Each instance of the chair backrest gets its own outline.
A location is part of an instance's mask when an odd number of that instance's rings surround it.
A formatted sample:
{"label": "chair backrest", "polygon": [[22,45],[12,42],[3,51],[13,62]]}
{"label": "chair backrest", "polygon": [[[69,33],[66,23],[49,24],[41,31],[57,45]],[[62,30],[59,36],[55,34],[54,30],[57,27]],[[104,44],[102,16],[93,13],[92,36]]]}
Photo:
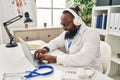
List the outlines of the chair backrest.
{"label": "chair backrest", "polygon": [[109,44],[107,42],[101,41],[100,44],[100,48],[101,58],[103,69],[103,73],[107,75],[108,75],[110,71],[111,61],[111,48]]}

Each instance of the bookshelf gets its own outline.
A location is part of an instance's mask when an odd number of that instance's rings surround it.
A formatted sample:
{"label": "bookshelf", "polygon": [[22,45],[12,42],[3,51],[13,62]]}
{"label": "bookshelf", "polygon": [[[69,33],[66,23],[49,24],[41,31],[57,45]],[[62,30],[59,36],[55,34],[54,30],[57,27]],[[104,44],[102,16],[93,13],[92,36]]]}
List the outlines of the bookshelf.
{"label": "bookshelf", "polygon": [[[113,78],[115,80],[120,80],[120,58],[117,57],[117,53],[120,53],[120,5],[116,5],[118,6],[94,6],[92,12],[92,27],[97,29],[100,33],[101,40],[105,41],[105,42],[109,43],[109,44],[111,47],[112,51],[111,64],[111,68],[109,72],[109,76]],[[107,17],[106,19],[107,19],[105,23],[104,22],[104,15],[108,16]],[[106,27],[104,30],[103,25],[107,26]],[[101,18],[103,19],[99,19],[99,16],[103,17]],[[100,21],[101,20],[103,21]]]}

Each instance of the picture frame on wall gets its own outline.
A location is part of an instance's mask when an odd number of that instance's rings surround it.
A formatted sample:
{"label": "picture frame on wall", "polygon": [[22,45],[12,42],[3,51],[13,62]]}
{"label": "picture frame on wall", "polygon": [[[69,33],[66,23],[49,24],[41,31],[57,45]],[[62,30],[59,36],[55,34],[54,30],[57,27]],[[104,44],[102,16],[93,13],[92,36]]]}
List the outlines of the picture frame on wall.
{"label": "picture frame on wall", "polygon": [[109,6],[116,5],[120,5],[120,0],[96,0],[96,6]]}
{"label": "picture frame on wall", "polygon": [[112,5],[112,0],[96,0],[96,6],[105,6]]}

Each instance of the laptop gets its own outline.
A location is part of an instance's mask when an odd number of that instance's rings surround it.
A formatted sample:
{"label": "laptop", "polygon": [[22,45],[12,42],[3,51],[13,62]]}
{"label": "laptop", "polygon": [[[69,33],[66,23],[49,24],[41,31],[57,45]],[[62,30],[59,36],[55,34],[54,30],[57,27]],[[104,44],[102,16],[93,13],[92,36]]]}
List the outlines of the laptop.
{"label": "laptop", "polygon": [[19,36],[18,40],[19,39],[21,45],[25,56],[29,61],[32,65],[36,67],[41,65],[44,64],[45,64],[45,62],[41,62],[37,59],[33,57],[35,56],[32,54],[28,44],[21,38]]}

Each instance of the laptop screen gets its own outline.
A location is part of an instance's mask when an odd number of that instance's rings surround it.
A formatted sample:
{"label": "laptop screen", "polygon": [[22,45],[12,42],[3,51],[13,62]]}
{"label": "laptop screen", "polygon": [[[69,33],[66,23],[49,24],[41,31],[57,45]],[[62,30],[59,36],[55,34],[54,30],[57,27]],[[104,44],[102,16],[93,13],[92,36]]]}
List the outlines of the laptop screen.
{"label": "laptop screen", "polygon": [[28,45],[23,39],[19,37],[18,39],[19,39],[21,45],[25,56],[30,62],[33,66],[35,66],[34,59],[31,53],[30,49]]}

